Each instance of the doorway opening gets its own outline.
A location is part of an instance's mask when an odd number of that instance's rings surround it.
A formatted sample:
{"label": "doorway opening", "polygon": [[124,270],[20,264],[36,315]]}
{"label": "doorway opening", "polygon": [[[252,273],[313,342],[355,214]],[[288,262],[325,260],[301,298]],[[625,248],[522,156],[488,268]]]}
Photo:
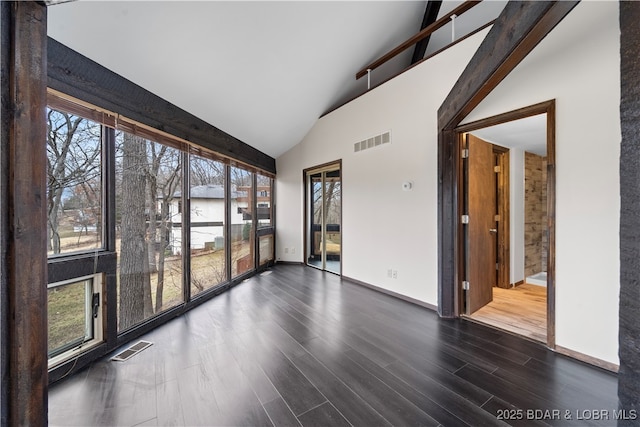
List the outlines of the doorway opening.
{"label": "doorway opening", "polygon": [[342,237],[341,222],[342,208],[341,185],[341,162],[339,161],[304,170],[305,188],[305,260],[307,265],[336,274],[341,274],[341,258]]}
{"label": "doorway opening", "polygon": [[459,313],[464,317],[545,343],[552,348],[555,344],[555,138],[554,101],[540,104],[460,126],[455,130],[462,160],[458,172],[458,206],[461,220],[458,230],[458,273],[462,279],[458,293]]}

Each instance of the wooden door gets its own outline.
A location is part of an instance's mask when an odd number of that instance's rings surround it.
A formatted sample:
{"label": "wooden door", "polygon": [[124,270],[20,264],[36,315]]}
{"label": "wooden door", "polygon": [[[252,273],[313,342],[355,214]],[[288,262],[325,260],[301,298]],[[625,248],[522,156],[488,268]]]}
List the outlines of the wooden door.
{"label": "wooden door", "polygon": [[493,145],[469,134],[468,139],[469,154],[467,163],[468,169],[467,201],[469,220],[467,238],[467,279],[469,286],[467,293],[467,314],[471,314],[492,301],[493,287],[496,283],[496,196]]}

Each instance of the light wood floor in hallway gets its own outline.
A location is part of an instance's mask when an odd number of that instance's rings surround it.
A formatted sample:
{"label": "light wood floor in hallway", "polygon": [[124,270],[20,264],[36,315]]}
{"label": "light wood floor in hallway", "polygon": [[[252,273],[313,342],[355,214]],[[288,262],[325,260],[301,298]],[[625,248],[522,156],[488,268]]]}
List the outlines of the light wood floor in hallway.
{"label": "light wood floor in hallway", "polygon": [[480,322],[542,342],[546,342],[547,314],[547,308],[546,287],[527,284],[523,284],[510,289],[493,287],[493,301],[474,313],[469,317]]}

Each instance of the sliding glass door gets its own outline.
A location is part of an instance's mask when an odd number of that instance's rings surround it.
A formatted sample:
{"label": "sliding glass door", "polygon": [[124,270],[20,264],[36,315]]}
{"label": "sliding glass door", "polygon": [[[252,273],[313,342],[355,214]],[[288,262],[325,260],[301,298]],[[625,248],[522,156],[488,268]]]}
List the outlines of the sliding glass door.
{"label": "sliding glass door", "polygon": [[341,212],[342,208],[341,197],[341,175],[340,162],[323,166],[305,171],[306,191],[306,254],[305,258],[308,265],[341,275]]}

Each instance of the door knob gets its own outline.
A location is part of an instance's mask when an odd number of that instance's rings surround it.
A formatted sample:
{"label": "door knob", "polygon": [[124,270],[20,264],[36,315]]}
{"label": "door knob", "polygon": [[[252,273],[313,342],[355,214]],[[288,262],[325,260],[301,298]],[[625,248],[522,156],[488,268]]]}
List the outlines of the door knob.
{"label": "door knob", "polygon": [[488,232],[493,233],[497,233],[497,229],[493,228],[488,230],[490,231]]}

